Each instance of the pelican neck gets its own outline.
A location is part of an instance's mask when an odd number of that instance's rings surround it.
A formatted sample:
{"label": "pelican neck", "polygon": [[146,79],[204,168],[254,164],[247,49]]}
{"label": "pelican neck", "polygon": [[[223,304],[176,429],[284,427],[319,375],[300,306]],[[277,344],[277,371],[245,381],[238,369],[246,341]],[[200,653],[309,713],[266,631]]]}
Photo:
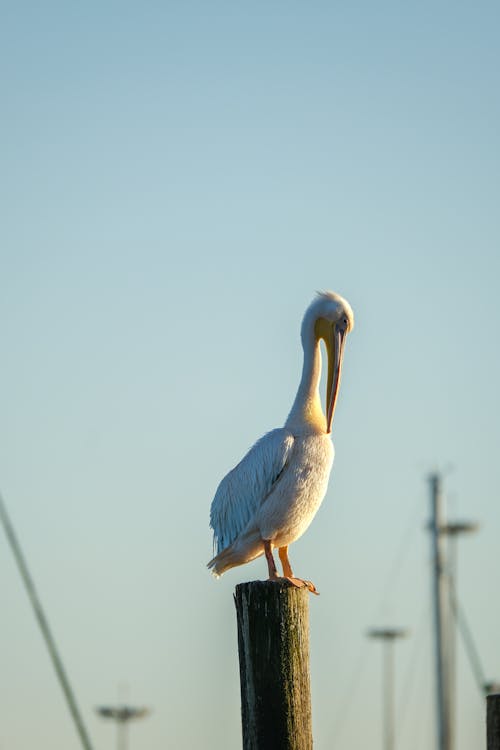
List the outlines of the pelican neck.
{"label": "pelican neck", "polygon": [[313,330],[309,330],[308,335],[302,335],[304,355],[302,374],[297,393],[292,408],[284,426],[294,434],[301,432],[312,433],[316,434],[321,433],[326,434],[326,418],[322,409],[319,391],[319,386],[321,375],[321,365],[322,359],[321,355],[320,344]]}

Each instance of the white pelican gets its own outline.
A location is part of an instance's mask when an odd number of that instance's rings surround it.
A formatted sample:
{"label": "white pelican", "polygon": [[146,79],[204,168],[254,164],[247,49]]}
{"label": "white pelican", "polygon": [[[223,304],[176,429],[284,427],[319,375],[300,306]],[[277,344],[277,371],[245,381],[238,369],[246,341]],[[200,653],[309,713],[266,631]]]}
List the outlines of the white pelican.
{"label": "white pelican", "polygon": [[[288,546],[302,535],[312,521],[326,493],[334,455],[330,434],[340,381],[345,338],[354,325],[353,312],[348,302],[333,291],[318,294],[306,311],[302,322],[301,333],[304,356],[302,376],[292,408],[284,426],[270,431],[255,444],[235,468],[226,475],[219,485],[211,506],[210,519],[217,555],[207,564],[216,578],[232,567],[249,562],[262,554],[266,556],[270,580],[279,580],[272,549],[277,546],[285,578],[298,587],[305,587],[317,594],[312,582],[294,577],[288,557]],[[320,339],[325,343],[328,360],[326,399],[326,416],[322,409],[319,390],[321,370]]]}

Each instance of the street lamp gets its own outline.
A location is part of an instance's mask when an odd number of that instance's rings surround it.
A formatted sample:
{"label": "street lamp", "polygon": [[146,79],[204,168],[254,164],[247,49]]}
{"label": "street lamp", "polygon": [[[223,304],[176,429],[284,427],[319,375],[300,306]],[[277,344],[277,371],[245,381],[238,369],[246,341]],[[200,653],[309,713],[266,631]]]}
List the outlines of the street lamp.
{"label": "street lamp", "polygon": [[127,750],[127,736],[128,722],[133,719],[143,718],[150,713],[149,709],[144,707],[139,708],[123,705],[115,707],[105,706],[97,707],[96,711],[101,717],[113,719],[117,724],[117,750]]}
{"label": "street lamp", "polygon": [[394,750],[394,656],[393,649],[394,641],[398,638],[406,637],[410,631],[400,628],[373,628],[368,631],[367,635],[368,637],[381,640],[383,644],[383,672],[384,728],[383,732],[384,738],[384,746],[385,750]]}

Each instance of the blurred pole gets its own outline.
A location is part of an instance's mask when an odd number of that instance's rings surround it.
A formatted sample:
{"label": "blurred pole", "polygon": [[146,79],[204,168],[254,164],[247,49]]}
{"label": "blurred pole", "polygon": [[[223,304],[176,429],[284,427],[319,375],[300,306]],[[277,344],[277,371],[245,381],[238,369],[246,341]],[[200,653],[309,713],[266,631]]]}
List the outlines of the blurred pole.
{"label": "blurred pole", "polygon": [[395,734],[394,717],[394,655],[393,640],[386,639],[383,647],[383,651],[385,679],[385,694],[386,698],[385,703],[385,732],[386,750],[394,750],[394,738]]}
{"label": "blurred pole", "polygon": [[0,517],[7,537],[33,609],[44,639],[54,668],[58,678],[82,745],[85,750],[92,750],[92,746],[77,705],[75,698],[58,652],[40,601],[12,525],[8,516],[5,504],[0,493]]}
{"label": "blurred pole", "polygon": [[127,742],[128,737],[127,736],[128,724],[124,721],[117,721],[117,750],[127,750],[128,745]]}
{"label": "blurred pole", "polygon": [[450,737],[450,747],[454,747],[454,739],[456,731],[456,652],[458,609],[457,589],[458,565],[457,540],[460,535],[477,531],[479,526],[476,522],[466,521],[448,522],[442,529],[442,533],[446,534],[448,538],[448,556],[447,563],[449,608],[447,642],[447,679]]}
{"label": "blurred pole", "polygon": [[151,713],[149,709],[144,707],[138,708],[125,705],[120,706],[100,706],[96,708],[96,712],[102,717],[111,719],[115,721],[117,726],[117,750],[127,750],[128,744],[128,723],[132,720],[145,717]]}
{"label": "blurred pole", "polygon": [[452,750],[450,729],[449,692],[447,681],[446,636],[448,632],[448,618],[447,613],[449,600],[445,567],[444,542],[443,538],[444,512],[442,505],[441,480],[439,474],[432,474],[429,478],[431,493],[431,520],[429,526],[432,536],[433,566],[433,592],[435,636],[436,688],[436,703],[438,750]]}
{"label": "blurred pole", "polygon": [[500,693],[487,695],[487,750],[500,750]]}
{"label": "blurred pole", "polygon": [[[450,735],[454,739],[456,731],[456,657],[457,629],[455,619],[453,613],[457,581],[457,538],[455,534],[450,531],[451,526],[448,524],[445,532],[449,535],[448,546],[448,563],[449,589],[448,593],[449,599],[449,614],[447,644],[447,665],[448,669],[447,680],[449,695],[449,715]],[[453,742],[449,743],[453,748]]]}
{"label": "blurred pole", "polygon": [[379,639],[382,641],[382,673],[383,695],[383,724],[384,750],[394,750],[395,744],[395,715],[394,706],[395,702],[394,687],[394,642],[396,638],[404,637],[408,634],[406,630],[399,628],[384,628],[380,629],[371,629],[367,635],[372,638]]}

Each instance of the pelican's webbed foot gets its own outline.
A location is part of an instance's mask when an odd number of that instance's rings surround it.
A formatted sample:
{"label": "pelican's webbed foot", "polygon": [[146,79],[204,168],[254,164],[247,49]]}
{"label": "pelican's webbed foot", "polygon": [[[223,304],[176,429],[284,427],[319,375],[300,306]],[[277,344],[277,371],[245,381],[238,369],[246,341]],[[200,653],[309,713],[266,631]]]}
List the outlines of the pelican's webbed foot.
{"label": "pelican's webbed foot", "polygon": [[269,575],[269,580],[277,582],[281,580],[287,580],[294,586],[298,588],[306,588],[315,595],[320,595],[314,584],[310,581],[298,578],[294,576],[288,557],[287,546],[279,547],[279,555],[283,569],[283,577],[280,577],[277,572],[272,551],[272,543],[268,540],[264,540],[264,551],[268,565]]}
{"label": "pelican's webbed foot", "polygon": [[312,582],[308,580],[302,579],[292,576],[284,576],[284,579],[289,581],[293,585],[298,588],[306,588],[312,593],[316,595],[320,595],[315,586]]}

